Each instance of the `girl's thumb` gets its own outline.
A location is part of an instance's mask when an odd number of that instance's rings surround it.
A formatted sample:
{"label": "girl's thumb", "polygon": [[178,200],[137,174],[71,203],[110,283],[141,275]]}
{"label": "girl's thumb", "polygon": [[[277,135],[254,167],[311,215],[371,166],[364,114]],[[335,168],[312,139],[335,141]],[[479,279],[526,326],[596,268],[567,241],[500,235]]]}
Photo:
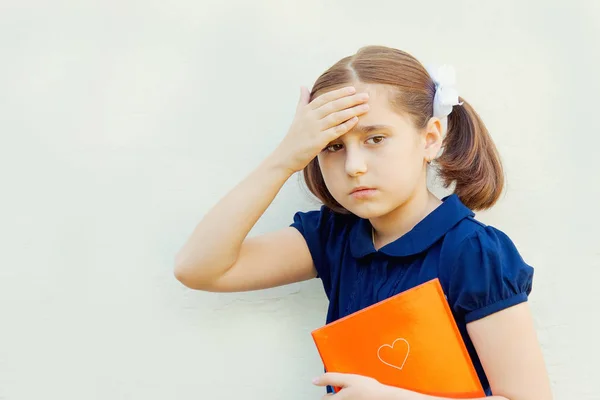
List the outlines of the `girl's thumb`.
{"label": "girl's thumb", "polygon": [[310,94],[307,88],[301,85],[300,90],[300,95],[298,103],[298,108],[299,108],[308,104],[309,104]]}

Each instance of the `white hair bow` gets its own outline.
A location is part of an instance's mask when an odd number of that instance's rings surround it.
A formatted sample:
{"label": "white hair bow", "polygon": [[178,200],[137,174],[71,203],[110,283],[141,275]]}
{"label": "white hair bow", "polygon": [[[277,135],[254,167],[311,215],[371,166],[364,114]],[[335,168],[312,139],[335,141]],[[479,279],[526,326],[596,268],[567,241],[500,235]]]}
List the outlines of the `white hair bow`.
{"label": "white hair bow", "polygon": [[452,111],[453,105],[461,105],[465,102],[459,102],[459,97],[457,89],[455,88],[456,80],[455,69],[450,65],[445,64],[440,66],[431,65],[426,67],[428,72],[435,84],[436,89],[433,106],[433,116],[441,119],[449,115]]}

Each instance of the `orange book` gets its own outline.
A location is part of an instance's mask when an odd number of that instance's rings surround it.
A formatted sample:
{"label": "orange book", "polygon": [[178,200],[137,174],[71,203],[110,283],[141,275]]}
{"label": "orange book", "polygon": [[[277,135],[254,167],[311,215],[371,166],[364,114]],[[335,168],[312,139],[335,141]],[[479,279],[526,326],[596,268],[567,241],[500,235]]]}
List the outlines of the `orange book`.
{"label": "orange book", "polygon": [[374,378],[383,384],[394,386],[434,396],[457,398],[486,397],[454,319],[438,279],[436,278],[331,323],[312,332],[312,336],[327,371],[362,375]]}

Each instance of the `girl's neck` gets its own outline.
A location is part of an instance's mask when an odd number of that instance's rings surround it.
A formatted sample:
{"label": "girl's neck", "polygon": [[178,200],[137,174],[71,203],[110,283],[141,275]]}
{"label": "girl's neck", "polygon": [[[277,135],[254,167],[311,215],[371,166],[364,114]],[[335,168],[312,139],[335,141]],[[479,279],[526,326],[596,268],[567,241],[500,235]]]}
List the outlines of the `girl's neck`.
{"label": "girl's neck", "polygon": [[416,192],[405,202],[387,214],[381,216],[370,220],[374,230],[374,243],[376,250],[396,240],[404,235],[441,204],[442,202],[425,188]]}

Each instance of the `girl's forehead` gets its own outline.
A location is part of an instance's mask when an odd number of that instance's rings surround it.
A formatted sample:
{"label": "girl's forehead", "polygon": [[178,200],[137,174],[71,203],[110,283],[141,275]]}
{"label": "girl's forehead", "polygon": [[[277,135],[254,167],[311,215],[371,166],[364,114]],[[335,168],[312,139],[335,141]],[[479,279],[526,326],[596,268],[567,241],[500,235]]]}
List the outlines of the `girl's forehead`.
{"label": "girl's forehead", "polygon": [[367,103],[369,104],[369,111],[359,117],[359,124],[377,124],[401,126],[406,124],[406,117],[395,108],[393,106],[391,100],[391,96],[393,96],[393,90],[385,85],[375,84],[371,84],[355,83],[354,86],[359,94],[365,92],[369,94],[369,99]]}
{"label": "girl's forehead", "polygon": [[392,100],[395,92],[392,88],[386,85],[376,84],[355,83],[354,86],[356,89],[357,93],[369,93],[369,98],[368,103],[371,111],[386,112],[397,112],[393,106]]}

